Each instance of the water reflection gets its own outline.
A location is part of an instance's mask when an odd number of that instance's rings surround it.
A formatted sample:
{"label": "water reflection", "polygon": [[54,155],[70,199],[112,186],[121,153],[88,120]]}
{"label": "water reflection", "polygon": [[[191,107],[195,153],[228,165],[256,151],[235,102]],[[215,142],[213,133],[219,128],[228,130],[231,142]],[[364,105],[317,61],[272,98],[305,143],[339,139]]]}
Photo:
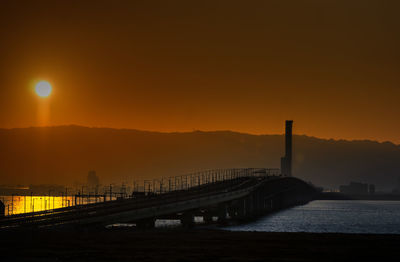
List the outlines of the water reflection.
{"label": "water reflection", "polygon": [[5,204],[5,215],[9,215],[50,210],[59,208],[72,206],[82,204],[101,202],[104,200],[102,197],[79,198],[72,196],[32,196],[0,196],[1,201]]}

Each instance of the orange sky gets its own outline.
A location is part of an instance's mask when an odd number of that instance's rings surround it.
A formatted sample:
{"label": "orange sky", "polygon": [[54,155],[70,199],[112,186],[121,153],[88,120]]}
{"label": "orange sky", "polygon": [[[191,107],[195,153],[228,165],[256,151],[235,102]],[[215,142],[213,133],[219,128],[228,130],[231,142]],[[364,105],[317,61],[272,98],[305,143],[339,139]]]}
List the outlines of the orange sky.
{"label": "orange sky", "polygon": [[[302,1],[185,1],[1,1],[0,17],[0,127],[8,128],[40,125],[40,114],[46,106],[49,114],[46,123],[50,125],[76,124],[80,125],[167,131],[214,130],[230,130],[253,133],[283,133],[283,120],[292,118],[295,122],[295,133],[327,138],[390,140],[399,144],[400,84],[400,1],[332,1]],[[32,91],[32,80],[49,80],[54,88],[52,95],[47,101],[36,97]]]}

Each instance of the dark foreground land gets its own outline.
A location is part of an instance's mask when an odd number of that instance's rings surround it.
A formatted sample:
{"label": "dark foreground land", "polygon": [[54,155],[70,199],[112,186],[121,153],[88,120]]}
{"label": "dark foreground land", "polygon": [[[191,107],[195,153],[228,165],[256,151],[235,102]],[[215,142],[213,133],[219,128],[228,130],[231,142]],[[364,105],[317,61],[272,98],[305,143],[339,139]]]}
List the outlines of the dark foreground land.
{"label": "dark foreground land", "polygon": [[173,230],[151,231],[146,232],[114,230],[95,232],[57,232],[41,231],[11,232],[0,232],[0,261],[397,261],[400,256],[400,235],[366,235],[332,234],[286,233],[231,232],[216,230]]}

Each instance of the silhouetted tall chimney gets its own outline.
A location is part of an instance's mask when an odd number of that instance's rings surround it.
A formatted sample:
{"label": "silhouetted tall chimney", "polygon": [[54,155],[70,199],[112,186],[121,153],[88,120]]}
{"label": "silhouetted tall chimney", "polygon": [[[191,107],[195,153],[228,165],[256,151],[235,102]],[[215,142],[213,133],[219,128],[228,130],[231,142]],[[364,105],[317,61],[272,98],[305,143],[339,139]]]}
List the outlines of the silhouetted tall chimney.
{"label": "silhouetted tall chimney", "polygon": [[282,175],[288,176],[292,176],[292,128],[293,122],[292,120],[288,120],[286,121],[285,138],[285,156],[281,158],[281,171]]}
{"label": "silhouetted tall chimney", "polygon": [[287,165],[287,174],[288,176],[292,176],[292,129],[293,121],[291,120],[287,120],[286,123],[286,133],[285,137],[286,143],[285,148],[286,146],[286,156],[285,154]]}

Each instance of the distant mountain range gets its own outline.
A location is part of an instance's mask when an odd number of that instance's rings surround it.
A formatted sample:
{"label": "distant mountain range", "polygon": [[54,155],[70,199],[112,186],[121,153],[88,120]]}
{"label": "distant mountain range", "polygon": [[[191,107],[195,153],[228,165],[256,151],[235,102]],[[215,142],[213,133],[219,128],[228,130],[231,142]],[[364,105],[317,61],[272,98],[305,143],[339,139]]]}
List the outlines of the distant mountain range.
{"label": "distant mountain range", "polygon": [[[254,135],[225,131],[207,132],[165,133],[132,130],[101,128],[92,128],[76,126],[61,126],[12,129],[0,129],[0,184],[71,184],[85,181],[88,170],[95,170],[103,183],[117,183],[166,176],[174,176],[205,169],[243,167],[280,167],[280,158],[284,153],[284,139],[282,135]],[[294,136],[294,175],[320,186],[336,188],[340,185],[355,181],[375,184],[378,190],[390,190],[396,187],[400,173],[400,146],[388,142],[327,140],[304,136]]]}

